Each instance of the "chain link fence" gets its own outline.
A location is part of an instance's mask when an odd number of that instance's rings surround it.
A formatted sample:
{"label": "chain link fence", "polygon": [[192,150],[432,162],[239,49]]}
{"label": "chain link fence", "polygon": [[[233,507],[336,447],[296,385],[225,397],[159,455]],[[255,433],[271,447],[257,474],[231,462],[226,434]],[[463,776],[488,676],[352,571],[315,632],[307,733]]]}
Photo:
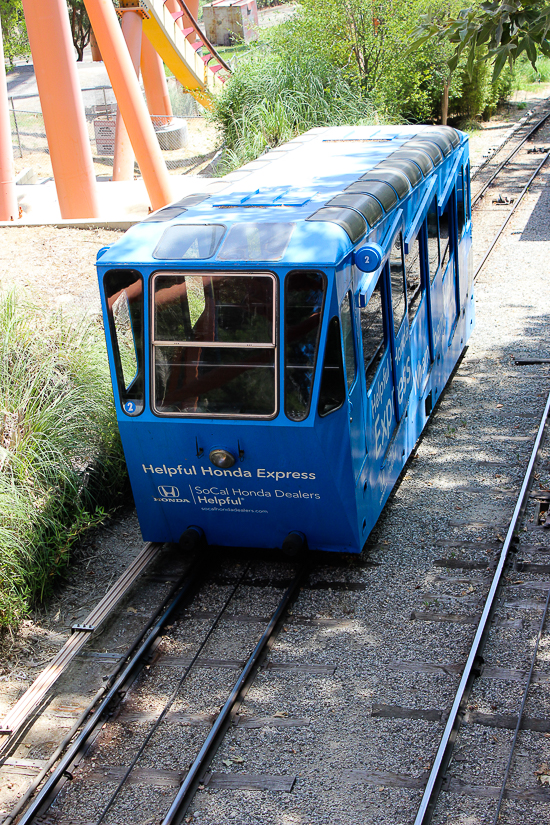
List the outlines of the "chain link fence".
{"label": "chain link fence", "polygon": [[[204,111],[189,93],[185,92],[179,82],[173,77],[167,79],[174,120],[158,114],[151,117],[168,170],[174,174],[192,174],[201,170],[216,155],[217,141],[215,128],[204,119]],[[9,98],[12,139],[16,171],[20,172],[25,167],[32,167],[37,178],[42,179],[53,176],[43,118],[38,95],[20,95]],[[110,177],[113,164],[116,117],[118,108],[112,88],[107,85],[82,90],[88,132],[96,175]],[[136,163],[135,174],[140,174]]]}

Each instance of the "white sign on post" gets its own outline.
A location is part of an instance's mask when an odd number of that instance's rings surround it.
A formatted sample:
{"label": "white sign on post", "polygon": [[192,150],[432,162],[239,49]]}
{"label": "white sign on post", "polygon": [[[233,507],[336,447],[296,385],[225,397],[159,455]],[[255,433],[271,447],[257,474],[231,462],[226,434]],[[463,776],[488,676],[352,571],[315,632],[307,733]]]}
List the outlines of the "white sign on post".
{"label": "white sign on post", "polygon": [[114,156],[115,134],[116,120],[112,119],[99,119],[94,121],[94,129],[97,154]]}

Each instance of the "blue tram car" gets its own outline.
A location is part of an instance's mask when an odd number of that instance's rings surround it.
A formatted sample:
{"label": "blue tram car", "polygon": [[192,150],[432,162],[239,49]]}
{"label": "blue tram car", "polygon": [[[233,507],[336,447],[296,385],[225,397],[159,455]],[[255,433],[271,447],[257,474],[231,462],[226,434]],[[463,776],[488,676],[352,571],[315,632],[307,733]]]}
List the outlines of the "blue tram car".
{"label": "blue tram car", "polygon": [[98,273],[118,421],[144,540],[179,542],[201,536],[211,545],[248,547],[360,552],[468,339],[474,324],[468,137],[451,127],[376,126],[315,128],[226,177],[221,190],[191,195],[154,213],[98,254]]}

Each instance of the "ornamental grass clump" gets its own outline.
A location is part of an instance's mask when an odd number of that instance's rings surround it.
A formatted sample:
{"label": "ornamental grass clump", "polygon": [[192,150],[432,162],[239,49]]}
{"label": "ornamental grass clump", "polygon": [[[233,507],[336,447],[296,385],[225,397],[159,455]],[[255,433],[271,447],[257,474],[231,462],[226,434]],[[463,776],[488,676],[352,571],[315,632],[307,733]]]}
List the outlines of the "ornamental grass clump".
{"label": "ornamental grass clump", "polygon": [[36,602],[42,601],[49,593],[56,574],[68,565],[71,546],[86,528],[101,521],[126,488],[126,471],[116,423],[104,340],[101,326],[88,321],[70,325],[59,317],[49,318],[39,310],[10,295],[0,295],[0,627],[16,624]]}
{"label": "ornamental grass clump", "polygon": [[365,101],[347,81],[342,72],[330,65],[328,61],[315,54],[305,53],[291,57],[272,50],[254,49],[240,61],[223,91],[214,102],[213,118],[224,138],[225,148],[216,174],[225,174],[254,159],[268,149],[277,146],[314,127],[374,123],[377,117],[372,105]]}

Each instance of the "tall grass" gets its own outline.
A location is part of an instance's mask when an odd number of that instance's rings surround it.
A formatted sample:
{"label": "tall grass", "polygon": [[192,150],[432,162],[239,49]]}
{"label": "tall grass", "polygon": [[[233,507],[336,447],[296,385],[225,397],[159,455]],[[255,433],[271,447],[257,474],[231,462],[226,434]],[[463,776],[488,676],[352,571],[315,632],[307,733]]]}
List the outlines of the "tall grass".
{"label": "tall grass", "polygon": [[41,601],[48,594],[56,573],[67,565],[71,546],[85,528],[105,518],[105,508],[116,502],[125,484],[125,467],[116,425],[102,328],[89,322],[70,325],[58,318],[49,319],[37,309],[10,295],[0,295],[0,627],[17,623],[35,601]]}
{"label": "tall grass", "polygon": [[550,83],[550,58],[542,56],[538,58],[536,65],[536,69],[533,68],[526,55],[522,55],[516,62],[514,68],[513,87],[515,91],[519,90],[530,91],[535,89],[539,83]]}
{"label": "tall grass", "polygon": [[278,145],[313,127],[375,122],[375,114],[372,107],[344,77],[342,73],[327,61],[311,53],[304,53],[293,58],[260,48],[251,50],[239,63],[221,95],[216,98],[213,117],[224,135],[225,149],[217,171],[224,174],[257,157],[267,149]]}

